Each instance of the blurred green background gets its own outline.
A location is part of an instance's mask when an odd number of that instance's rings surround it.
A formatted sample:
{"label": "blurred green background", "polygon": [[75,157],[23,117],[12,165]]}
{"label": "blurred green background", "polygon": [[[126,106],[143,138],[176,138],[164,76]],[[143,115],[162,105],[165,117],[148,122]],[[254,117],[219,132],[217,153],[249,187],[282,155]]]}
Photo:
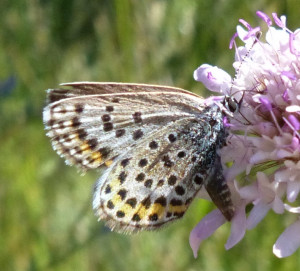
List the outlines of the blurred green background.
{"label": "blurred green background", "polygon": [[233,249],[225,252],[224,245],[230,232],[230,225],[225,225],[201,245],[198,258],[194,259],[188,242],[189,234],[198,221],[214,207],[209,202],[196,200],[183,220],[157,232],[148,232],[130,236],[111,232],[94,217],[91,205],[92,188],[100,173],[90,172],[81,177],[75,168],[68,167],[53,151],[42,124],[42,111],[45,100],[45,89],[56,87],[59,83],[74,81],[113,81],[154,83],[182,87],[205,95],[203,86],[192,79],[193,70],[203,63],[218,65],[233,75],[232,64],[234,53],[227,48],[240,17],[255,25],[262,22],[255,15],[255,10],[262,10],[267,13],[275,12],[288,15],[288,26],[293,30],[300,26],[299,17],[300,4],[298,0],[230,0],[226,1],[192,0],[169,1],[157,0],[100,0],[96,1],[72,0],[1,0],[0,7],[0,246],[0,270],[206,270],[300,270],[300,250],[287,259],[278,260],[272,253],[272,245],[289,222],[287,217],[279,217],[270,213],[258,227],[247,233],[245,238]]}

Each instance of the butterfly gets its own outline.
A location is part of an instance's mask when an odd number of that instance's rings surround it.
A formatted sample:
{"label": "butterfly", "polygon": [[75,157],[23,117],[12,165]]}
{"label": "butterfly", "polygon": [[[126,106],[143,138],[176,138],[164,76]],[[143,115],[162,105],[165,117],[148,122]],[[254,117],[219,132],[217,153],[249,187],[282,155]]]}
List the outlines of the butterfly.
{"label": "butterfly", "polygon": [[225,145],[228,133],[224,123],[224,118],[237,111],[240,104],[232,97],[226,95],[222,101],[207,105],[204,99],[195,94],[183,89],[165,86],[140,84],[87,82],[62,83],[63,88],[47,90],[47,104],[44,109],[43,120],[54,150],[65,159],[68,165],[75,165],[84,171],[101,168],[105,170],[94,187],[93,208],[97,217],[102,220],[113,230],[130,233],[142,230],[153,230],[182,217],[203,185],[213,201],[228,221],[234,216],[234,207],[231,199],[231,195],[224,176],[220,157],[217,151]]}

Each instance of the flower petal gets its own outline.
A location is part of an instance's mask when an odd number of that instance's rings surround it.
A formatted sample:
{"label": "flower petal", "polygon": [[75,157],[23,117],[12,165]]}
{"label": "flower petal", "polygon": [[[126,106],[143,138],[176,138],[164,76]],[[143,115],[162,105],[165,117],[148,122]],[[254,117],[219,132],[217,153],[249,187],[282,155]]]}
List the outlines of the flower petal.
{"label": "flower petal", "polygon": [[300,191],[300,185],[299,181],[290,181],[289,183],[288,181],[287,190],[287,198],[289,202],[294,202],[297,198],[298,195]]}
{"label": "flower petal", "polygon": [[239,189],[239,193],[241,197],[242,198],[249,201],[253,201],[257,198],[258,192],[258,188],[256,183],[250,185],[242,187]]}
{"label": "flower petal", "polygon": [[300,214],[300,207],[293,207],[287,204],[284,204],[285,209],[290,212],[292,213],[296,213]]}
{"label": "flower petal", "polygon": [[194,71],[194,79],[203,83],[207,89],[217,92],[226,92],[230,87],[231,82],[231,78],[229,74],[215,66],[212,66],[207,64],[203,64]]}
{"label": "flower petal", "polygon": [[277,240],[273,247],[273,252],[277,257],[281,258],[289,256],[292,254],[299,248],[300,244],[300,233],[299,235],[300,229],[300,221],[298,218],[298,220],[287,228],[280,236]]}
{"label": "flower petal", "polygon": [[221,212],[217,209],[216,209],[204,217],[196,226],[192,231],[189,238],[190,245],[193,251],[194,257],[196,258],[199,247],[202,241],[209,237],[211,235],[222,225],[227,221],[225,219]]}
{"label": "flower petal", "polygon": [[245,30],[242,26],[238,25],[236,29],[237,31],[238,36],[243,42],[245,37],[246,35],[247,37],[248,31]]}
{"label": "flower petal", "polygon": [[292,106],[287,106],[286,109],[287,112],[299,112],[300,110],[300,106],[298,105],[290,105]]}
{"label": "flower petal", "polygon": [[247,219],[247,229],[252,229],[257,226],[257,225],[266,215],[270,209],[270,206],[260,201],[254,206],[249,215]]}
{"label": "flower petal", "polygon": [[285,209],[284,204],[280,197],[278,196],[276,196],[272,204],[272,208],[275,213],[279,214],[283,214]]}
{"label": "flower petal", "polygon": [[231,234],[226,243],[225,247],[227,250],[231,248],[235,245],[244,237],[246,229],[246,219],[245,206],[246,205],[242,204],[236,209],[235,214],[231,222]]}

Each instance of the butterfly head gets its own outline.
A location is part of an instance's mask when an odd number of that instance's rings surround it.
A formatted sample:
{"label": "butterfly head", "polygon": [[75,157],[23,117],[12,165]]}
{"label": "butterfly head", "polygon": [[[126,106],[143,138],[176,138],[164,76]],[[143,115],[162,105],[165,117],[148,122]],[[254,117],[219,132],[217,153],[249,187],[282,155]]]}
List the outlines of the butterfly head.
{"label": "butterfly head", "polygon": [[222,100],[223,110],[223,111],[225,114],[230,116],[233,117],[233,114],[239,112],[241,105],[242,98],[239,102],[232,96],[227,95],[224,98],[223,102]]}

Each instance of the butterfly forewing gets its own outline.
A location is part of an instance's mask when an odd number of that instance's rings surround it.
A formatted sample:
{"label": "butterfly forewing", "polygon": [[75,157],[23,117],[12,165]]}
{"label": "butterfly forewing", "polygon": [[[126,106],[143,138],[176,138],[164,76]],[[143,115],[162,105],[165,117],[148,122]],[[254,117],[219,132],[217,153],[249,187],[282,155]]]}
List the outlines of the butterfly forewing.
{"label": "butterfly forewing", "polygon": [[201,111],[201,99],[193,95],[188,95],[186,91],[180,89],[145,85],[137,85],[119,84],[81,84],[71,84],[72,89],[56,89],[48,91],[48,101],[52,102],[44,109],[44,120],[46,127],[49,131],[47,135],[51,138],[54,149],[71,164],[75,164],[84,169],[97,168],[104,163],[108,163],[123,151],[134,145],[140,140],[154,132],[170,122],[183,118],[193,116]]}

